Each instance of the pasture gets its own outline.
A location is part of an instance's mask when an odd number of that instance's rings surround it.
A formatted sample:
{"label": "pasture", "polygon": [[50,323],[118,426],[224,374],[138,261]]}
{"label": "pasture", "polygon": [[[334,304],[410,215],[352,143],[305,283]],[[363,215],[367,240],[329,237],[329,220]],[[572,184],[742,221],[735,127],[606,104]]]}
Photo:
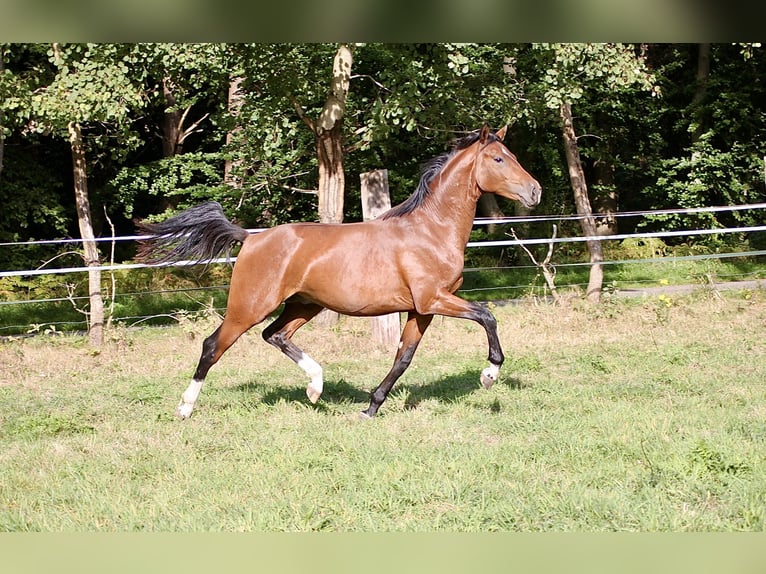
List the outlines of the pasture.
{"label": "pasture", "polygon": [[478,382],[486,363],[487,341],[482,327],[463,320],[435,318],[411,365],[373,421],[359,421],[357,415],[369,402],[368,394],[390,367],[395,349],[378,346],[369,339],[369,320],[345,318],[332,330],[308,324],[295,340],[325,368],[325,392],[316,406],[306,400],[304,372],[260,338],[262,324],[244,335],[210,372],[191,419],[180,421],[171,416],[198,360],[201,341],[218,324],[218,317],[185,318],[177,327],[114,328],[100,354],[87,349],[83,337],[65,334],[0,341],[0,531],[763,531],[766,526],[766,294],[762,290],[719,293],[703,289],[690,296],[620,300],[607,298],[599,307],[572,298],[560,306],[525,303],[494,307],[507,360],[496,385],[487,391]]}

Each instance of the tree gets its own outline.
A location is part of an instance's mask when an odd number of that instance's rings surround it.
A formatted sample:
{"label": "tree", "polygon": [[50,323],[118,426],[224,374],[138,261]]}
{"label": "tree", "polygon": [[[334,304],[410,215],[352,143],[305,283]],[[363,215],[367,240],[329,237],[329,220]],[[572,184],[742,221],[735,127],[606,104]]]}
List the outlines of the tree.
{"label": "tree", "polygon": [[70,121],[67,125],[72,158],[75,202],[78,222],[81,236],[83,243],[85,264],[89,269],[88,294],[90,302],[89,321],[89,340],[92,347],[100,347],[103,342],[104,316],[104,305],[101,293],[101,276],[99,255],[92,224],[90,203],[88,190],[85,147],[80,123],[76,121]]}
{"label": "tree", "polygon": [[[233,126],[227,131],[226,140],[226,146],[231,148],[236,140],[237,135],[241,132],[241,126],[237,125],[244,101],[242,86],[244,79],[240,72],[230,74],[228,91],[227,106],[229,117],[232,118]],[[234,159],[227,157],[224,166],[224,182],[234,189],[240,189],[242,185],[241,175],[237,172],[241,171],[242,163],[241,158]]]}
{"label": "tree", "polygon": [[[241,131],[234,139],[239,144],[230,151],[240,157],[243,201],[238,203],[238,216],[256,225],[307,218],[308,208],[326,214],[324,199],[317,196],[325,187],[325,177],[339,189],[340,168],[323,168],[341,160],[344,175],[389,167],[394,202],[402,201],[416,186],[421,162],[443,151],[449,140],[488,122],[498,126],[513,122],[520,114],[520,99],[517,79],[503,70],[504,57],[516,48],[502,45],[445,44],[362,44],[344,47],[322,44],[258,44],[238,46],[242,53],[242,82]],[[345,99],[341,125],[336,124],[336,133],[325,132],[325,143],[318,141],[315,128],[318,121],[337,101],[327,93],[329,61],[337,62],[345,49],[353,53],[344,58],[349,66],[348,89],[339,81],[341,99]],[[317,220],[361,220],[358,178],[344,176],[344,208]]]}
{"label": "tree", "polygon": [[67,138],[71,149],[75,200],[78,222],[83,243],[85,264],[89,267],[89,341],[92,346],[100,347],[103,341],[104,309],[101,293],[100,261],[93,229],[88,187],[86,148],[83,126],[112,130],[126,141],[131,140],[127,119],[131,109],[139,108],[143,105],[142,92],[129,75],[129,68],[125,61],[130,57],[131,48],[118,45],[88,44],[60,45],[54,43],[48,53],[56,74],[50,83],[35,91],[31,98],[30,128],[35,131]]}
{"label": "tree", "polygon": [[[297,101],[306,118],[318,118],[327,99],[327,73],[338,47],[325,44],[241,44],[229,48],[230,56],[226,94],[234,78],[239,78],[238,97],[218,124],[225,128],[229,143],[225,146],[225,159],[229,161],[229,178],[236,178],[239,187],[235,202],[221,202],[229,213],[252,226],[268,226],[287,221],[318,219],[319,156],[316,136],[296,112]],[[229,195],[233,186],[227,185]]]}
{"label": "tree", "polygon": [[[635,86],[648,91],[654,90],[654,83],[642,57],[637,55],[634,47],[620,44],[542,44],[534,47],[539,51],[545,72],[540,83],[535,89],[547,108],[557,110],[561,120],[561,127],[570,181],[583,234],[590,237],[597,235],[597,225],[593,214],[572,114],[572,103],[582,98],[586,89],[605,96],[608,92],[614,98],[614,93],[631,89]],[[588,300],[599,302],[603,278],[601,241],[590,239],[587,243],[591,265],[590,275],[586,295]]]}
{"label": "tree", "polygon": [[[321,223],[342,223],[345,187],[345,176],[343,166],[342,130],[349,88],[353,57],[351,49],[343,43],[338,49],[333,59],[332,76],[330,92],[316,121],[306,115],[297,100],[293,100],[295,108],[301,119],[311,130],[315,137],[319,169],[318,200],[318,216]],[[328,326],[335,323],[338,317],[337,313],[325,310],[318,319],[321,324]]]}
{"label": "tree", "polygon": [[332,75],[330,91],[318,118],[314,120],[307,116],[297,100],[294,100],[295,109],[301,119],[311,130],[315,137],[319,166],[318,209],[319,221],[323,223],[341,223],[343,219],[345,180],[343,165],[342,130],[349,88],[353,58],[352,51],[347,45],[343,44],[338,48],[333,60]]}
{"label": "tree", "polygon": [[[2,119],[0,142],[2,149],[2,168],[0,172],[0,204],[4,213],[0,220],[0,241],[9,242],[43,237],[50,238],[66,234],[68,227],[72,192],[63,193],[64,179],[61,175],[71,167],[71,156],[64,145],[50,143],[50,139],[27,129],[30,119],[32,94],[44,81],[52,76],[46,52],[49,47],[35,44],[0,44],[4,69],[0,74],[0,115]],[[37,245],[23,249],[0,249],[0,268],[9,269],[36,266],[58,254],[55,246]],[[69,201],[61,201],[64,196]]]}
{"label": "tree", "polygon": [[[566,156],[570,180],[577,212],[581,216],[580,221],[582,232],[587,237],[595,237],[597,233],[596,224],[588,194],[588,188],[585,178],[572,117],[571,104],[563,101],[560,106],[565,154]],[[603,279],[603,253],[601,241],[597,239],[588,239],[586,243],[590,257],[591,266],[589,276],[589,281],[586,291],[586,296],[590,301],[599,302]]]}

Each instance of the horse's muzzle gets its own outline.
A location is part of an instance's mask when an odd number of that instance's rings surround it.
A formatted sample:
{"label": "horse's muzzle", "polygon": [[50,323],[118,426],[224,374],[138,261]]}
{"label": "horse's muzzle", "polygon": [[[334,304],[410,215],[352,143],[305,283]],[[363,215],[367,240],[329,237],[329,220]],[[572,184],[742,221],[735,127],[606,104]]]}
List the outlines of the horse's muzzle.
{"label": "horse's muzzle", "polygon": [[522,197],[522,201],[526,207],[530,208],[535,206],[539,204],[541,199],[542,191],[541,185],[535,180],[527,184],[526,189],[527,193]]}

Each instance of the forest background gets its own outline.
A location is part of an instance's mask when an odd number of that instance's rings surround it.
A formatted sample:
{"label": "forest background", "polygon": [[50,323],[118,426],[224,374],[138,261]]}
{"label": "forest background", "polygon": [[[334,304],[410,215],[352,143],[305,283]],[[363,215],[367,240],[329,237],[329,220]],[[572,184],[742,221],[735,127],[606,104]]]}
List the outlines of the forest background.
{"label": "forest background", "polygon": [[[91,237],[133,234],[136,220],[158,218],[211,198],[220,202],[229,216],[245,227],[266,227],[290,221],[356,221],[362,218],[359,174],[387,168],[393,204],[405,199],[415,188],[422,163],[448,149],[450,141],[485,124],[510,127],[506,143],[544,187],[543,199],[535,214],[593,213],[591,232],[601,234],[691,228],[763,225],[763,210],[661,215],[633,220],[613,217],[618,212],[758,203],[765,201],[766,157],[766,56],[760,44],[728,43],[672,44],[529,44],[375,43],[345,44],[15,43],[0,46],[0,243],[67,237],[85,238],[84,262],[94,266],[108,257],[109,244],[87,243]],[[0,251],[0,269],[82,265],[84,253],[56,245],[38,244]],[[764,248],[763,232],[678,238],[697,250]],[[479,204],[479,216],[514,215],[519,206],[489,197]],[[134,243],[118,243],[111,257],[118,262],[134,257]],[[0,286],[6,294],[29,287],[27,280],[9,278]],[[592,234],[575,221],[559,235]],[[521,231],[548,236],[549,229]]]}
{"label": "forest background", "polygon": [[[595,213],[763,202],[766,131],[766,54],[758,44],[357,44],[348,46],[350,68],[340,124],[344,185],[343,221],[361,220],[359,173],[387,168],[394,203],[405,199],[416,186],[421,163],[446,150],[451,140],[487,123],[496,128],[511,125],[506,143],[546,190],[536,213],[554,214],[575,212],[562,137],[560,104],[571,104],[578,148]],[[319,158],[316,125],[333,91],[333,61],[340,47],[336,44],[8,44],[0,46],[0,206],[0,242],[78,236],[72,164],[71,126],[80,126],[95,235],[109,235],[107,215],[119,234],[132,234],[134,221],[216,198],[236,221],[251,227],[318,219]],[[642,225],[670,229],[680,218],[703,219],[705,224],[731,224],[721,218],[764,217],[752,212],[659,217]],[[0,253],[3,269],[38,264],[48,248],[42,246],[20,254]],[[505,215],[513,214],[515,206],[498,201]]]}

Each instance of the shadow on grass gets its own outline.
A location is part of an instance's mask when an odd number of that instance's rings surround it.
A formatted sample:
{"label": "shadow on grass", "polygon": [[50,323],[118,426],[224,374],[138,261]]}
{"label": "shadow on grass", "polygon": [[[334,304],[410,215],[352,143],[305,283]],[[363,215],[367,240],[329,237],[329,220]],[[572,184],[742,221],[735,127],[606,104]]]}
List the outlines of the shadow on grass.
{"label": "shadow on grass", "polygon": [[[269,405],[274,405],[281,402],[296,402],[311,406],[319,410],[324,410],[328,404],[369,404],[370,393],[342,379],[335,381],[329,380],[324,382],[324,391],[318,403],[312,405],[308,401],[304,386],[282,386],[275,388],[253,381],[238,385],[233,389],[239,392],[251,393],[255,396],[263,394],[258,402]],[[479,371],[467,370],[462,372],[432,380],[423,384],[407,383],[405,379],[396,384],[391,392],[406,390],[408,394],[405,404],[405,409],[413,409],[426,400],[434,400],[448,404],[452,403],[467,395],[483,390],[479,381]],[[505,386],[518,391],[528,386],[516,377],[502,377],[495,387]]]}
{"label": "shadow on grass", "polygon": [[[247,382],[233,388],[238,391],[249,392],[256,394],[262,394],[261,402],[268,405],[272,405],[282,402],[299,402],[309,404],[305,386],[281,386],[276,388],[257,382]],[[364,402],[369,400],[369,393],[343,380],[337,381],[325,381],[322,395],[320,400],[314,407],[321,408],[322,403],[334,403]]]}
{"label": "shadow on grass", "polygon": [[[479,381],[479,372],[472,369],[434,380],[424,384],[402,385],[409,393],[405,403],[405,409],[416,409],[420,403],[429,400],[434,400],[448,404],[453,403],[463,397],[484,389]],[[513,377],[501,377],[500,381],[495,384],[494,388],[504,386],[517,390],[527,387],[520,379]]]}

